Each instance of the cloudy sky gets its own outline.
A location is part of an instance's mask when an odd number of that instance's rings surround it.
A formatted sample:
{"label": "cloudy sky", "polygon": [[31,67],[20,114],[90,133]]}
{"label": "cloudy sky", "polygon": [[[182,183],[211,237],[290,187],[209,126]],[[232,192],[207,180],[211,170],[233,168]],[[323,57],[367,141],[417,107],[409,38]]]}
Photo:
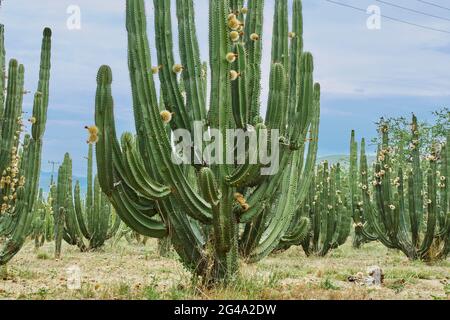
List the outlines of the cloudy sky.
{"label": "cloudy sky", "polygon": [[[334,0],[354,7],[343,7],[324,0],[304,0],[305,42],[306,50],[313,52],[316,66],[315,80],[322,84],[323,92],[320,149],[320,156],[347,153],[350,129],[356,129],[360,136],[372,137],[375,132],[374,121],[381,116],[409,115],[413,111],[423,119],[430,118],[430,112],[450,104],[450,5],[447,0]],[[1,0],[0,21],[6,28],[7,58],[15,57],[26,66],[26,88],[35,91],[37,83],[39,54],[42,28],[46,26],[53,28],[53,48],[51,94],[45,143],[43,170],[50,171],[49,160],[60,161],[65,152],[70,152],[74,160],[74,170],[76,175],[83,175],[85,171],[85,162],[83,158],[87,151],[85,125],[93,123],[95,76],[100,65],[107,64],[112,67],[114,74],[113,92],[115,97],[117,122],[120,131],[133,130],[133,121],[126,55],[126,33],[124,23],[124,0]],[[203,59],[207,60],[207,0],[196,0],[196,17]],[[365,11],[371,5],[379,6],[382,15],[433,29],[425,29],[381,17],[381,30],[369,30],[366,23],[369,16]],[[266,0],[265,29],[263,38],[266,48],[270,47],[274,0]],[[81,30],[71,30],[67,29],[68,9],[73,4],[81,9]],[[147,0],[149,32],[153,38],[152,1]],[[270,52],[266,49],[264,83],[266,97]],[[32,95],[27,95],[25,109],[30,111]]]}

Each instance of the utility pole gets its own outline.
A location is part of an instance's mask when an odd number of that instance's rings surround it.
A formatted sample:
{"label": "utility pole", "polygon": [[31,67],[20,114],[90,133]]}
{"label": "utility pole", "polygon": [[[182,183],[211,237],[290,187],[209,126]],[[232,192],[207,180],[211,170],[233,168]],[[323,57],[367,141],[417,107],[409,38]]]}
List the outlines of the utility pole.
{"label": "utility pole", "polygon": [[[52,170],[51,177],[50,186],[52,186],[54,182],[53,179],[54,175],[55,165],[59,165],[61,163],[54,161],[48,161],[48,163],[52,165]],[[1,3],[1,0],[0,1]]]}

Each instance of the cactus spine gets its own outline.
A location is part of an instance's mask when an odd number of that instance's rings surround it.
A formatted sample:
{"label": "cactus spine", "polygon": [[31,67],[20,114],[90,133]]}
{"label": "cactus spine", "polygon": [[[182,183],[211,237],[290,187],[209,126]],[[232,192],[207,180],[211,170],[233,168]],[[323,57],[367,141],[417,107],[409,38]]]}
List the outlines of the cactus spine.
{"label": "cactus spine", "polygon": [[[126,22],[128,34],[129,63],[137,137],[125,132],[120,142],[116,137],[111,89],[112,71],[108,66],[101,66],[97,77],[96,122],[99,132],[96,154],[100,185],[125,223],[143,235],[162,239],[169,234],[175,249],[186,266],[206,281],[230,280],[238,272],[238,254],[249,262],[259,261],[274,250],[286,234],[300,204],[306,196],[315,165],[320,107],[320,86],[313,83],[313,59],[311,54],[302,52],[301,40],[302,32],[301,0],[294,0],[294,28],[297,35],[289,53],[289,41],[287,0],[276,0],[275,11],[270,94],[265,122],[260,118],[261,49],[263,0],[248,1],[248,10],[240,10],[243,1],[209,0],[210,98],[208,112],[206,106],[206,69],[200,62],[192,0],[176,0],[181,65],[176,64],[173,52],[170,0],[154,0],[155,26],[160,81],[162,94],[158,103],[146,27],[144,0],[126,0]],[[248,160],[252,154],[245,153],[246,165],[212,164],[206,160],[194,165],[177,165],[173,163],[170,130],[181,129],[192,131],[195,120],[200,120],[204,129],[217,129],[225,138],[228,129],[239,128],[259,132],[269,129],[277,129],[283,134],[276,146],[280,148],[280,170],[272,176],[261,175],[262,165],[251,164]],[[161,105],[174,116],[167,126],[161,118]],[[224,140],[219,152],[225,160],[230,147]],[[239,32],[241,41],[232,41],[234,31]],[[185,100],[180,89],[180,82],[186,93]]]}
{"label": "cactus spine", "polygon": [[[448,209],[448,145],[449,133],[446,142],[439,150],[438,144],[434,146],[432,152],[424,163],[420,162],[419,141],[420,129],[417,122],[417,118],[413,116],[411,128],[412,132],[410,166],[395,168],[391,160],[392,154],[395,149],[389,143],[389,128],[383,122],[380,127],[382,142],[378,149],[377,161],[374,166],[374,178],[372,182],[368,181],[368,168],[366,155],[362,152],[360,172],[363,192],[363,207],[370,227],[377,236],[378,240],[388,247],[401,250],[408,258],[428,260],[445,258],[449,253],[450,221],[450,213]],[[369,188],[369,184],[373,184],[373,200]],[[426,183],[422,184],[425,177]]]}
{"label": "cactus spine", "polygon": [[34,97],[33,111],[31,120],[31,135],[26,135],[21,145],[20,140],[20,135],[22,131],[22,105],[24,92],[24,66],[13,59],[9,62],[7,82],[5,78],[5,69],[4,27],[0,24],[0,171],[2,175],[0,185],[0,200],[1,204],[0,223],[0,266],[4,265],[13,258],[23,245],[28,235],[33,216],[32,211],[38,192],[42,145],[42,139],[45,129],[49,96],[50,61],[51,49],[51,29],[45,28],[43,34],[39,78],[37,91]]}

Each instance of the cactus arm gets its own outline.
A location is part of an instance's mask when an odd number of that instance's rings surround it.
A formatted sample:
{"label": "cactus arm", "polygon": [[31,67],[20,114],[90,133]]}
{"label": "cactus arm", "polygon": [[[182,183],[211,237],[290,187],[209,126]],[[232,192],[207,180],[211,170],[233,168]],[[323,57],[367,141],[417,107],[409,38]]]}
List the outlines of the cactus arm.
{"label": "cactus arm", "polygon": [[395,248],[394,243],[386,236],[380,223],[377,218],[376,212],[376,208],[372,205],[369,191],[368,170],[367,157],[364,149],[361,150],[360,169],[360,176],[362,188],[362,193],[363,209],[366,217],[371,229],[376,235],[379,241],[389,248]]}
{"label": "cactus arm", "polygon": [[[92,234],[89,231],[86,224],[85,219],[85,214],[83,211],[83,207],[81,199],[81,194],[79,181],[77,181],[75,186],[74,193],[74,208],[76,215],[77,221],[81,232],[85,238],[90,239],[92,238]],[[90,208],[91,207],[86,204],[86,209],[87,209],[89,213]]]}
{"label": "cactus arm", "polygon": [[111,206],[109,206],[110,215],[112,223],[112,224],[109,229],[106,236],[106,240],[113,238],[117,233],[121,227],[122,223],[122,222]]}
{"label": "cactus arm", "polygon": [[[224,1],[210,0],[210,55],[211,85],[210,102],[211,126],[218,129],[224,134],[229,125],[229,118],[232,114],[231,105],[231,88],[229,74],[231,68],[230,64],[226,59],[227,54],[229,53],[231,48],[229,39],[227,21],[229,6],[229,2],[226,0]],[[224,146],[223,148],[225,152],[227,148]]]}
{"label": "cactus arm", "polygon": [[249,261],[257,261],[268,255],[274,248],[278,246],[279,242],[284,235],[288,228],[292,218],[297,186],[297,172],[298,168],[297,166],[299,159],[299,151],[294,151],[288,171],[284,172],[282,186],[282,193],[279,204],[276,210],[274,217],[266,229],[259,243],[250,254]]}
{"label": "cactus arm", "polygon": [[[93,197],[94,193],[93,186],[93,149],[94,149],[92,144],[89,144],[88,150],[88,154],[87,161],[88,159],[87,168],[87,188],[86,201],[85,205],[88,210],[93,207]],[[81,196],[80,198],[80,209],[81,207]]]}
{"label": "cactus arm", "polygon": [[321,248],[317,247],[318,252],[319,256],[324,256],[328,253],[331,248],[334,232],[334,209],[332,198],[333,200],[334,192],[333,184],[334,180],[333,177],[333,173],[330,174],[329,167],[326,161],[323,166],[322,187],[322,195],[320,203],[321,210],[324,214],[321,215],[321,221],[319,227],[322,234]]}
{"label": "cactus arm", "polygon": [[294,228],[291,233],[286,235],[282,237],[280,245],[286,245],[299,244],[304,241],[308,234],[310,226],[310,221],[309,219],[305,217],[301,217],[299,221]]}
{"label": "cactus arm", "polygon": [[231,222],[229,214],[220,209],[220,201],[222,196],[215,180],[213,172],[208,168],[201,168],[199,175],[200,187],[205,198],[211,205],[213,209],[213,223],[216,247],[218,252],[224,254],[230,250],[231,246],[232,233],[230,229]]}
{"label": "cactus arm", "polygon": [[[263,212],[265,208],[269,206],[271,198],[273,197],[274,193],[279,187],[284,175],[281,169],[271,180],[267,180],[262,183],[249,198],[248,201],[250,208],[248,211],[243,213],[240,217],[240,223],[247,223],[254,219],[258,216]],[[284,168],[289,164],[290,158],[288,152],[285,152],[282,156],[280,163],[280,168]]]}
{"label": "cactus arm", "polygon": [[0,168],[2,172],[4,171],[10,162],[11,156],[11,151],[10,151],[15,143],[14,136],[18,128],[17,121],[21,114],[22,106],[18,104],[18,98],[19,94],[22,95],[23,89],[23,74],[24,70],[22,66],[18,64],[17,60],[12,59],[9,63],[8,76],[9,81],[8,81],[6,98],[4,111],[2,119],[1,136]]}
{"label": "cactus arm", "polygon": [[435,161],[431,161],[429,169],[427,175],[428,194],[427,213],[427,227],[418,253],[420,257],[425,257],[433,242],[435,235],[437,216],[437,207],[436,184],[436,165]]}
{"label": "cactus arm", "polygon": [[206,76],[206,72],[203,68],[200,57],[200,53],[195,24],[195,16],[193,0],[177,0],[176,2],[178,25],[179,41],[180,55],[182,65],[187,67],[182,74],[183,79],[186,90],[187,106],[188,110],[192,110],[193,115],[192,119],[195,121],[203,121],[206,117],[206,91],[203,90],[202,75]]}
{"label": "cactus arm", "polygon": [[118,169],[120,176],[124,178],[125,182],[139,194],[153,200],[159,199],[170,194],[171,190],[167,187],[153,181],[153,180],[147,173],[141,159],[138,154],[131,134],[124,134],[122,140],[123,141],[122,146],[124,162],[123,163],[124,168],[118,165],[115,167]]}
{"label": "cactus arm", "polygon": [[25,241],[31,220],[27,210],[25,199],[24,188],[20,187],[17,191],[17,211],[18,217],[15,223],[14,229],[7,240],[2,246],[0,252],[0,266],[4,265],[14,257],[19,251],[22,247]]}
{"label": "cactus arm", "polygon": [[279,0],[275,2],[275,10],[274,15],[273,26],[272,51],[272,59],[271,57],[273,63],[281,63],[284,68],[288,68],[288,60],[289,56],[288,51],[289,44],[288,39],[288,11],[287,0]]}
{"label": "cactus arm", "polygon": [[250,39],[252,34],[258,35],[260,39],[263,39],[263,22],[264,0],[248,0],[248,8],[249,12],[246,16],[244,39],[246,44],[246,49],[248,56],[248,62],[249,67],[248,71],[249,85],[248,100],[250,104],[250,118],[252,121],[258,116],[261,102],[261,72],[262,50],[262,40],[254,40]]}
{"label": "cactus arm", "polygon": [[303,51],[303,25],[302,4],[301,0],[293,0],[293,19],[292,23],[293,27],[292,31],[294,34],[294,36],[291,40],[289,59],[290,63],[289,68],[289,105],[288,109],[290,113],[286,115],[290,118],[294,118],[296,108],[300,94],[300,78],[301,58]]}
{"label": "cactus arm", "polygon": [[65,211],[63,207],[59,208],[55,217],[55,259],[59,259],[61,257],[62,239],[63,241],[64,227]]}
{"label": "cactus arm", "polygon": [[60,199],[63,199],[60,203],[59,207],[65,209],[65,227],[63,235],[65,241],[72,245],[77,245],[82,252],[86,251],[88,247],[86,245],[83,240],[83,235],[80,228],[77,218],[73,201],[72,178],[72,160],[68,154],[66,154],[62,165],[62,177],[58,186],[59,190],[58,191],[61,195]]}
{"label": "cactus arm", "polygon": [[[2,120],[4,109],[5,96],[6,82],[6,55],[4,39],[4,25],[0,23],[0,120]],[[0,131],[1,133],[1,128],[2,126],[0,123]]]}
{"label": "cactus arm", "polygon": [[312,115],[313,117],[314,95],[314,85],[313,76],[314,66],[312,54],[306,51],[301,57],[300,88],[300,95],[295,113],[289,120],[288,132],[290,139],[290,144],[295,148],[300,148],[304,142],[304,138],[309,128],[308,123],[309,125]]}
{"label": "cactus arm", "polygon": [[[420,191],[424,183],[424,179],[420,163],[420,129],[418,124],[417,117],[413,114],[412,125],[412,142],[415,146],[412,152],[413,170],[416,172],[413,177],[414,189]],[[415,203],[415,207],[416,211],[414,214],[416,215],[420,225],[424,224],[423,223],[423,214],[424,206],[422,196],[418,196],[414,199]],[[420,195],[420,193],[417,194]]]}
{"label": "cactus arm", "polygon": [[402,247],[411,252],[413,248],[412,243],[409,239],[409,234],[407,222],[407,218],[406,203],[404,193],[405,195],[404,184],[404,177],[403,170],[400,166],[398,176],[398,188],[397,205],[396,205],[398,212],[398,216],[397,227],[398,239],[402,246]]}
{"label": "cactus arm", "polygon": [[287,89],[285,69],[281,63],[276,63],[272,65],[270,80],[269,98],[268,103],[266,118],[266,123],[269,128],[274,129],[282,128],[283,122],[284,124],[283,118],[286,114],[286,93]]}
{"label": "cactus arm", "polygon": [[[438,176],[439,198],[439,213],[438,217],[439,227],[440,233],[445,232],[447,214],[449,208],[448,205],[449,205],[448,190],[449,190],[448,185],[449,181],[448,180],[449,175],[448,172],[447,164],[449,160],[448,155],[448,146],[445,144],[443,144],[441,150],[441,154],[440,175]],[[447,141],[450,141],[450,140],[447,136]]]}
{"label": "cactus arm", "polygon": [[320,103],[321,95],[321,89],[320,84],[316,83],[314,86],[314,103],[312,107],[312,120],[310,130],[308,148],[305,165],[303,169],[299,171],[299,181],[301,181],[299,188],[298,195],[297,203],[299,204],[304,201],[306,196],[314,174],[314,167],[317,160],[318,142],[320,122],[321,102]]}
{"label": "cactus arm", "polygon": [[336,225],[337,231],[335,234],[334,243],[339,246],[345,243],[350,233],[351,219],[352,215],[351,211],[347,207],[347,203],[342,199],[342,195],[341,172],[341,168],[340,164],[337,164],[336,169],[335,184],[336,182],[336,194],[334,202],[335,204],[337,216],[337,221]]}
{"label": "cactus arm", "polygon": [[134,230],[141,234],[145,236],[157,238],[162,238],[167,235],[167,229],[164,223],[162,223],[148,217],[139,210],[134,203],[129,197],[123,186],[117,186],[117,192],[113,193],[110,199],[121,219]]}
{"label": "cactus arm", "polygon": [[[165,83],[161,87],[165,103],[168,110],[175,113],[174,122],[176,128],[183,128],[190,129],[192,125],[191,122],[191,118],[187,112],[178,84],[177,75],[173,70],[175,63],[173,52],[172,26],[171,19],[170,0],[155,0],[153,1],[155,13],[155,33],[156,41],[155,41],[157,52],[159,65],[162,67],[159,73],[161,83]],[[150,72],[149,68],[146,72]]]}
{"label": "cactus arm", "polygon": [[[250,160],[250,156],[247,151],[246,158],[246,163],[236,168],[230,175],[225,178],[226,182],[231,186],[236,187],[241,187],[245,186],[253,181],[258,177],[260,177],[260,172],[261,166],[258,164],[252,164]],[[255,127],[257,138],[258,145],[260,145],[260,138],[265,135],[261,135],[261,130],[265,130],[266,126],[262,123],[258,123]]]}
{"label": "cactus arm", "polygon": [[238,58],[234,63],[235,71],[238,72],[239,76],[232,84],[232,102],[233,114],[234,118],[237,128],[243,129],[247,129],[247,125],[249,122],[250,114],[248,104],[248,97],[247,62],[247,54],[244,46],[241,42],[235,45],[235,52]]}
{"label": "cactus arm", "polygon": [[43,32],[43,39],[41,49],[41,58],[39,75],[39,79],[37,91],[42,94],[42,109],[40,109],[39,117],[37,119],[37,124],[34,131],[32,130],[34,139],[37,135],[38,136],[43,134],[45,130],[46,120],[49,102],[50,81],[51,59],[51,40],[52,32],[50,28],[45,28]]}
{"label": "cactus arm", "polygon": [[359,214],[356,214],[357,206],[357,188],[358,180],[357,176],[358,168],[358,158],[357,154],[358,150],[358,143],[355,137],[355,130],[352,130],[351,136],[350,147],[350,159],[348,179],[349,187],[351,204],[351,208],[353,215],[354,222],[357,224],[360,222],[360,218]]}

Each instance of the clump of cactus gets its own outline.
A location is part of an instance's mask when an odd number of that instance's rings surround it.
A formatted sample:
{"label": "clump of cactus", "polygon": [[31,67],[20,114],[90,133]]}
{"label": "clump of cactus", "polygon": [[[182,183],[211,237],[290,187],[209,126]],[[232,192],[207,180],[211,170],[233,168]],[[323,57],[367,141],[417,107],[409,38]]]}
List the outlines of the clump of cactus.
{"label": "clump of cactus", "polygon": [[[154,0],[157,61],[158,68],[152,64],[147,33],[144,0],[126,0],[126,23],[128,34],[129,67],[133,98],[133,106],[137,136],[127,133],[118,141],[114,120],[113,98],[111,90],[112,72],[108,66],[102,66],[97,74],[96,125],[98,129],[96,156],[100,184],[123,221],[134,230],[146,236],[160,238],[170,235],[173,246],[184,265],[207,281],[228,281],[238,273],[239,255],[247,262],[259,261],[276,249],[287,233],[298,209],[306,196],[314,171],[317,149],[320,102],[320,86],[313,83],[313,59],[311,54],[303,51],[302,5],[300,0],[293,0],[292,32],[289,32],[288,0],[276,0],[275,5],[269,98],[265,120],[260,116],[261,66],[264,0],[248,0],[248,8],[243,8],[243,0],[209,0],[209,68],[201,62],[196,31],[193,0],[176,0],[176,8],[181,62],[176,61],[173,52],[171,0]],[[201,122],[203,133],[215,128],[225,137],[227,129],[239,128],[247,132],[278,129],[281,136],[274,144],[280,149],[280,170],[272,175],[261,175],[262,164],[252,164],[248,159],[253,155],[245,153],[246,164],[213,164],[204,159],[192,165],[177,165],[172,160],[171,132],[179,128],[192,132],[195,122]],[[155,80],[159,74],[162,95],[158,99]],[[226,158],[229,145],[220,145],[218,152]],[[210,99],[209,108],[206,100],[208,87]],[[199,158],[196,150],[192,150],[195,159]]]}
{"label": "clump of cactus", "polygon": [[[362,191],[360,187],[360,172],[358,169],[358,143],[356,140],[355,131],[352,131],[350,145],[350,160],[348,176],[349,187],[349,191],[351,202],[351,208],[354,225],[353,246],[355,248],[360,248],[363,244],[377,240],[377,236],[372,232],[364,216],[364,211],[362,199]],[[360,147],[361,157],[365,154],[365,150],[366,146],[365,139],[362,139]],[[369,174],[369,172],[365,172],[364,175]]]}
{"label": "clump of cactus", "polygon": [[64,239],[68,244],[78,246],[81,251],[95,250],[101,248],[108,239],[112,238],[119,228],[120,224],[120,220],[115,214],[111,205],[101,190],[97,177],[93,177],[93,146],[89,145],[88,157],[87,184],[87,190],[85,202],[81,198],[81,189],[78,180],[73,190],[72,187],[72,161],[69,154],[66,154],[63,162],[58,171],[58,182],[54,191],[55,197],[53,208],[55,219],[56,251],[55,256],[59,259],[61,252],[61,241]]}
{"label": "clump of cactus", "polygon": [[410,145],[409,165],[396,168],[391,159],[394,148],[389,141],[389,127],[381,122],[380,129],[382,141],[378,149],[377,160],[374,165],[373,178],[369,180],[367,157],[363,151],[361,157],[360,169],[362,196],[362,207],[365,217],[372,232],[376,234],[377,239],[387,247],[400,250],[410,259],[432,260],[445,258],[448,254],[450,249],[450,223],[449,198],[449,164],[450,154],[448,146],[450,139],[450,132],[447,133],[447,141],[442,144],[435,144],[430,154],[421,162],[419,141],[420,129],[414,115],[411,126],[412,138]]}
{"label": "clump of cactus", "polygon": [[35,243],[35,250],[41,247],[47,242],[51,242],[54,238],[54,223],[52,206],[51,201],[52,203],[51,195],[46,201],[44,198],[43,191],[44,190],[40,189],[37,201],[35,203],[33,214],[33,220],[31,226],[30,234],[31,238]]}
{"label": "clump of cactus", "polygon": [[347,240],[350,233],[351,225],[351,212],[344,193],[342,190],[341,169],[339,164],[330,167],[327,161],[318,167],[316,176],[311,185],[308,197],[301,207],[302,216],[309,218],[311,222],[310,230],[302,243],[302,247],[307,255],[325,256],[332,250],[344,244]]}
{"label": "clump of cactus", "polygon": [[7,70],[5,63],[4,27],[0,24],[0,172],[1,176],[0,185],[0,267],[7,264],[22,247],[28,235],[33,218],[33,207],[38,195],[38,191],[41,161],[42,139],[45,129],[49,99],[50,58],[51,54],[51,29],[45,28],[43,34],[39,79],[37,91],[34,97],[33,111],[29,121],[31,125],[31,134],[27,134],[22,141],[21,135],[24,130],[23,115],[24,78],[25,68],[14,59],[10,60]]}
{"label": "clump of cactus", "polygon": [[115,213],[105,194],[101,191],[98,178],[93,176],[93,146],[89,144],[88,157],[87,190],[85,201],[81,201],[81,189],[78,180],[76,183],[74,193],[74,200],[76,216],[78,224],[83,235],[89,242],[89,248],[92,250],[101,248],[105,242],[113,237],[119,228],[121,222]]}

